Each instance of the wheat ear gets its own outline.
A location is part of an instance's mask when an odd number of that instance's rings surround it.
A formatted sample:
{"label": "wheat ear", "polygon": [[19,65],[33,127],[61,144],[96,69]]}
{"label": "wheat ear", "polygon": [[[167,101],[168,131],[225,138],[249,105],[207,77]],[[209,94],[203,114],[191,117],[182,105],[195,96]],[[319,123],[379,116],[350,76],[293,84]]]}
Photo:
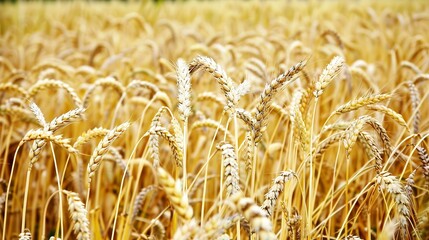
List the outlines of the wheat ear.
{"label": "wheat ear", "polygon": [[401,239],[405,239],[408,235],[408,222],[410,218],[410,201],[406,193],[402,184],[397,180],[395,176],[393,176],[388,172],[384,171],[376,176],[376,181],[380,188],[386,191],[391,194],[396,204],[399,216],[399,220],[398,220]]}
{"label": "wheat ear", "polygon": [[235,152],[234,148],[231,144],[223,142],[217,146],[218,149],[222,151],[223,164],[225,173],[226,196],[228,197],[240,191],[241,191],[239,184],[239,178],[237,158]]}
{"label": "wheat ear", "polygon": [[408,82],[408,86],[410,94],[412,108],[413,114],[414,112],[413,125],[413,132],[414,134],[418,134],[419,133],[420,117],[420,112],[418,108],[420,103],[420,98],[418,90],[416,86],[415,86],[412,81]]}
{"label": "wheat ear", "polygon": [[377,103],[387,99],[391,97],[391,94],[376,94],[378,95],[367,96],[359,98],[355,100],[349,102],[337,108],[337,110],[332,114],[335,114],[344,113],[356,110],[364,106]]}
{"label": "wheat ear", "polygon": [[40,123],[34,116],[31,111],[29,111],[26,109],[21,107],[15,106],[11,106],[1,105],[0,108],[0,116],[10,116],[11,120],[16,119],[18,119],[24,122],[27,122],[35,124],[44,127]]}
{"label": "wheat ear", "polygon": [[82,102],[73,88],[68,85],[68,84],[63,82],[59,80],[55,80],[47,79],[45,80],[41,80],[39,81],[35,84],[28,90],[30,99],[31,98],[33,98],[39,91],[52,88],[57,88],[64,89],[71,97],[76,107],[82,107]]}
{"label": "wheat ear", "polygon": [[280,173],[280,175],[275,178],[273,182],[273,184],[269,190],[265,195],[265,199],[261,207],[267,216],[271,216],[272,214],[277,200],[282,191],[283,191],[285,182],[289,181],[291,179],[297,175],[292,171],[290,170],[286,171],[284,171]]}
{"label": "wheat ear", "polygon": [[181,191],[181,187],[177,183],[166,170],[158,166],[157,171],[157,176],[160,184],[164,190],[172,206],[179,216],[188,221],[192,219],[193,214],[193,210],[189,204],[187,195]]}
{"label": "wheat ear", "polygon": [[424,188],[427,189],[429,188],[429,155],[424,147],[420,146],[417,146],[416,149],[418,153],[420,161],[422,162],[421,167],[423,171],[423,174],[425,178],[425,181]]}
{"label": "wheat ear", "polygon": [[91,240],[89,226],[89,221],[87,217],[87,212],[85,208],[84,204],[79,197],[77,193],[72,192],[65,190],[62,191],[67,195],[67,199],[69,207],[69,210],[73,224],[73,229],[76,236],[76,239],[81,240]]}
{"label": "wheat ear", "polygon": [[80,136],[78,137],[73,146],[76,148],[90,141],[91,139],[103,137],[108,134],[109,130],[101,127],[96,127],[85,132]]}
{"label": "wheat ear", "polygon": [[123,134],[130,125],[128,122],[126,122],[122,124],[109,131],[106,136],[102,139],[92,154],[87,168],[88,174],[88,183],[91,183],[92,178],[95,174],[95,172],[99,167],[104,154],[106,153],[108,149],[112,144],[119,136]]}
{"label": "wheat ear", "polygon": [[273,232],[272,224],[266,215],[265,211],[264,211],[255,203],[253,199],[244,197],[242,192],[235,193],[230,199],[233,203],[235,208],[248,220],[253,231],[263,240],[273,240],[277,238]]}
{"label": "wheat ear", "polygon": [[178,97],[178,110],[181,118],[183,122],[187,122],[188,117],[191,113],[191,86],[189,68],[185,61],[183,59],[179,59],[177,62],[177,75]]}
{"label": "wheat ear", "polygon": [[323,71],[318,80],[314,84],[314,88],[313,95],[317,98],[322,94],[324,90],[329,84],[340,72],[344,66],[345,62],[344,58],[336,55]]}
{"label": "wheat ear", "polygon": [[400,125],[408,129],[409,131],[407,124],[402,115],[396,112],[392,109],[382,105],[380,105],[374,104],[376,105],[372,105],[366,106],[367,109],[380,112],[385,114],[394,120]]}
{"label": "wheat ear", "polygon": [[197,56],[191,63],[189,67],[190,74],[192,74],[198,70],[198,69],[203,68],[208,72],[213,75],[213,76],[219,84],[227,100],[227,108],[233,108],[236,104],[238,99],[234,96],[232,91],[235,87],[232,79],[228,77],[224,69],[211,58],[202,56]]}
{"label": "wheat ear", "polygon": [[132,221],[134,221],[136,217],[140,214],[141,208],[146,197],[149,193],[157,189],[157,187],[153,185],[151,185],[141,189],[134,201],[133,208]]}
{"label": "wheat ear", "polygon": [[261,93],[259,101],[256,107],[254,116],[255,120],[254,129],[254,141],[256,145],[262,140],[262,136],[266,129],[267,122],[266,121],[269,112],[270,104],[274,96],[280,89],[282,87],[292,82],[294,76],[301,71],[304,67],[306,63],[305,61],[300,62],[292,67],[286,72],[282,74],[276,78],[266,85],[262,93]]}
{"label": "wheat ear", "polygon": [[117,81],[112,77],[106,77],[108,78],[104,78],[96,80],[95,82],[86,92],[83,99],[83,106],[84,108],[88,108],[90,99],[92,96],[95,90],[98,86],[105,87],[111,87],[120,95],[121,95],[125,92],[126,88],[118,81]]}
{"label": "wheat ear", "polygon": [[16,93],[23,96],[24,98],[28,98],[29,97],[29,93],[23,88],[15,84],[11,83],[1,83],[0,86],[0,92],[10,91],[11,92]]}

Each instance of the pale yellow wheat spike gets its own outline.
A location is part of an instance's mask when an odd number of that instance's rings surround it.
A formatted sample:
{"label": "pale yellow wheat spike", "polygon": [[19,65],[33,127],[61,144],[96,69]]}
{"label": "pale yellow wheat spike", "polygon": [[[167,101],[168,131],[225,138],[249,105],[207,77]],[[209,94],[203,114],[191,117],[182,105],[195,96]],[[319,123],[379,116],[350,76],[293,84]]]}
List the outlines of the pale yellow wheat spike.
{"label": "pale yellow wheat spike", "polygon": [[72,192],[64,190],[62,191],[67,195],[67,199],[69,207],[68,207],[70,215],[73,225],[73,230],[77,240],[90,240],[91,238],[91,233],[89,229],[89,221],[87,217],[87,212],[85,208],[84,204],[79,197],[77,193]]}
{"label": "pale yellow wheat spike", "polygon": [[376,144],[374,139],[369,133],[362,131],[360,131],[358,136],[358,140],[362,143],[367,154],[369,158],[370,159],[374,158],[375,160],[375,169],[378,174],[381,170],[383,166],[383,160],[381,156],[381,152]]}
{"label": "pale yellow wheat spike", "polygon": [[344,145],[347,152],[350,153],[350,152],[356,141],[359,134],[362,130],[363,126],[369,121],[370,117],[365,115],[360,117],[356,120],[352,122],[348,128],[344,131],[343,142]]}
{"label": "pale yellow wheat spike", "polygon": [[35,98],[33,97],[38,94],[39,91],[47,89],[55,88],[64,89],[71,97],[76,107],[82,107],[82,102],[73,88],[66,83],[63,82],[59,80],[45,79],[46,80],[41,80],[37,82],[28,90],[30,99],[31,98]]}
{"label": "pale yellow wheat spike", "polygon": [[290,110],[290,114],[289,114],[292,125],[293,133],[295,140],[300,144],[302,152],[307,152],[309,147],[310,141],[309,131],[308,130],[304,121],[303,117],[299,108],[299,103],[302,96],[302,89],[298,89],[294,92],[293,97],[291,103]]}
{"label": "pale yellow wheat spike", "polygon": [[65,63],[57,61],[52,61],[46,62],[46,61],[34,66],[31,70],[31,72],[38,72],[42,71],[46,69],[54,69],[60,73],[66,76],[70,76],[73,71],[74,73],[74,71],[73,67],[70,66],[65,64]]}
{"label": "pale yellow wheat spike", "polygon": [[159,166],[160,161],[159,154],[159,137],[154,130],[156,127],[160,127],[161,126],[160,122],[162,114],[169,109],[166,107],[161,107],[154,116],[152,120],[149,132],[149,147],[150,155],[153,161],[153,164],[155,168]]}
{"label": "pale yellow wheat spike", "polygon": [[29,97],[29,93],[23,88],[15,84],[11,83],[1,83],[0,86],[0,92],[10,91],[11,92],[16,93],[24,97],[24,98],[28,98]]}
{"label": "pale yellow wheat spike", "polygon": [[240,119],[244,121],[247,125],[248,129],[253,129],[253,126],[255,122],[255,120],[250,112],[249,112],[244,109],[240,108],[236,108],[236,116]]}
{"label": "pale yellow wheat spike", "polygon": [[218,122],[214,120],[210,119],[205,119],[203,120],[194,122],[191,127],[190,132],[191,132],[199,128],[211,128],[215,130],[218,129],[222,132],[225,133],[227,138],[228,142],[234,142],[234,139],[232,134],[222,125]]}
{"label": "pale yellow wheat spike", "polygon": [[380,112],[385,114],[390,117],[394,120],[400,125],[408,129],[408,128],[407,124],[402,115],[396,112],[392,109],[382,105],[380,105],[374,104],[376,105],[372,105],[366,106],[367,109]]}
{"label": "pale yellow wheat spike", "polygon": [[73,146],[76,148],[90,141],[91,139],[103,137],[109,132],[109,130],[101,127],[96,127],[85,132],[80,136],[77,139]]}
{"label": "pale yellow wheat spike", "polygon": [[[19,146],[22,146],[25,142],[36,140],[35,143],[37,144],[33,144],[30,153],[30,159],[34,159],[32,154],[40,154],[40,152],[43,146],[40,146],[40,143],[46,144],[46,141],[50,141],[62,147],[68,151],[70,153],[77,153],[78,151],[69,144],[71,140],[62,138],[62,136],[58,135],[53,135],[53,133],[49,131],[39,129],[37,130],[32,130],[28,131],[21,141],[20,140]],[[35,162],[30,162],[30,169],[34,163]]]}
{"label": "pale yellow wheat spike", "polygon": [[267,118],[272,100],[275,94],[283,87],[289,83],[293,80],[295,75],[299,73],[305,66],[306,62],[300,62],[293,66],[286,72],[282,74],[276,78],[266,85],[263,91],[260,96],[260,99],[256,107],[254,116],[255,120],[254,129],[254,141],[256,145],[262,140],[263,133],[265,132],[267,124]]}
{"label": "pale yellow wheat spike", "polygon": [[265,195],[265,199],[262,205],[261,204],[261,209],[264,211],[267,216],[271,216],[273,213],[276,202],[279,196],[283,191],[285,182],[289,181],[291,179],[297,175],[293,172],[294,171],[288,170],[286,171],[282,171],[279,176],[278,176],[274,179],[273,184],[269,190]]}
{"label": "pale yellow wheat spike", "polygon": [[137,195],[134,201],[133,208],[132,221],[134,221],[136,217],[140,214],[141,210],[141,208],[147,195],[151,192],[156,190],[157,188],[156,186],[152,185],[146,187],[141,189],[139,193]]}
{"label": "pale yellow wheat spike", "polygon": [[220,106],[224,106],[226,103],[223,99],[215,94],[216,93],[210,92],[204,92],[199,94],[198,94],[196,98],[196,101],[200,102],[205,101],[207,101],[215,103]]}
{"label": "pale yellow wheat spike", "polygon": [[44,115],[39,107],[33,102],[31,102],[29,106],[30,109],[41,126],[42,126],[46,129],[47,126],[46,121]]}
{"label": "pale yellow wheat spike", "polygon": [[421,118],[419,109],[420,99],[419,92],[416,86],[415,86],[411,81],[407,83],[410,94],[411,103],[413,114],[414,114],[413,123],[413,132],[414,134],[418,134],[419,132],[420,118]]}
{"label": "pale yellow wheat spike", "polygon": [[[63,127],[69,124],[82,118],[84,109],[80,108],[77,108],[66,113],[58,117],[53,119],[50,123],[46,124],[45,122],[44,127],[44,131],[50,132],[54,132]],[[30,167],[36,162],[38,161],[39,155],[41,150],[46,144],[45,140],[41,139],[37,139],[33,144],[32,148],[30,152]],[[33,103],[30,105],[33,112],[39,120],[43,122],[45,121],[42,113],[35,103]]]}
{"label": "pale yellow wheat spike", "polygon": [[376,94],[378,95],[366,96],[365,96],[349,102],[337,108],[337,109],[333,114],[345,113],[348,112],[356,110],[360,108],[368,105],[377,103],[390,98],[392,94]]}
{"label": "pale yellow wheat spike", "polygon": [[189,204],[187,195],[181,191],[181,187],[180,187],[169,173],[161,167],[157,167],[157,175],[159,183],[165,191],[167,197],[170,201],[171,205],[180,217],[187,221],[191,220],[193,216],[193,210]]}
{"label": "pale yellow wheat spike", "polygon": [[322,141],[315,147],[314,154],[316,157],[316,159],[319,159],[328,148],[333,144],[340,141],[344,136],[344,132],[339,132],[341,133],[336,133],[331,135]]}
{"label": "pale yellow wheat spike", "polygon": [[324,90],[334,78],[334,77],[338,75],[344,66],[345,62],[344,58],[336,55],[328,65],[323,71],[318,80],[315,82],[314,87],[315,88],[313,92],[313,93],[316,99],[317,98],[322,94]]}
{"label": "pale yellow wheat spike", "polygon": [[8,116],[13,120],[19,120],[25,122],[27,122],[38,125],[42,127],[44,126],[35,118],[33,113],[30,111],[24,108],[16,106],[11,106],[1,105],[0,108],[0,116]]}
{"label": "pale yellow wheat spike", "polygon": [[427,189],[429,188],[429,155],[424,147],[420,146],[417,146],[416,149],[418,153],[419,157],[420,160],[422,164],[421,167],[423,171],[423,174],[425,178],[424,188]]}
{"label": "pale yellow wheat spike", "polygon": [[152,90],[152,94],[155,94],[161,90],[154,84],[150,82],[140,80],[134,79],[136,80],[132,80],[127,86],[126,88],[127,92],[128,90],[141,88],[150,90],[151,92]]}
{"label": "pale yellow wheat spike", "polygon": [[189,68],[185,61],[183,59],[179,59],[177,62],[177,71],[176,69],[177,75],[178,97],[178,110],[181,118],[183,122],[186,122],[191,113],[191,86]]}
{"label": "pale yellow wheat spike", "polygon": [[116,127],[108,132],[106,136],[102,139],[92,154],[87,168],[88,174],[88,183],[91,183],[92,178],[95,174],[95,172],[99,167],[104,154],[106,153],[108,149],[116,139],[126,131],[130,125],[128,122],[126,122]]}
{"label": "pale yellow wheat spike", "polygon": [[105,87],[110,87],[114,89],[120,96],[124,93],[126,89],[122,84],[122,83],[116,80],[112,77],[109,77],[105,78],[99,79],[87,90],[83,99],[83,106],[84,108],[88,108],[89,102],[95,90],[98,86]]}
{"label": "pale yellow wheat spike", "polygon": [[273,232],[273,228],[272,223],[267,216],[264,210],[263,210],[255,203],[253,199],[245,197],[242,192],[239,192],[229,198],[232,202],[237,211],[244,216],[244,218],[248,220],[251,228],[255,233],[261,240],[272,240],[277,239]]}
{"label": "pale yellow wheat spike", "polygon": [[382,190],[386,190],[392,197],[396,205],[398,213],[398,217],[399,231],[401,239],[406,239],[411,235],[408,231],[408,225],[410,221],[411,217],[410,210],[410,201],[401,182],[394,176],[393,176],[388,172],[384,171],[379,174],[375,177],[376,182]]}
{"label": "pale yellow wheat spike", "polygon": [[223,166],[224,168],[225,174],[225,178],[226,196],[228,197],[240,191],[241,191],[239,184],[239,178],[237,158],[235,152],[234,147],[230,144],[225,142],[221,142],[217,147],[218,149],[222,151]]}
{"label": "pale yellow wheat spike", "polygon": [[410,69],[411,70],[416,74],[422,74],[422,72],[419,67],[417,67],[414,63],[407,61],[402,61],[400,64],[400,68]]}
{"label": "pale yellow wheat spike", "polygon": [[232,79],[228,77],[225,70],[211,58],[202,56],[198,56],[191,62],[189,66],[189,70],[191,74],[202,68],[206,71],[213,75],[213,76],[217,81],[221,87],[222,90],[228,102],[227,103],[228,108],[232,108],[236,105],[237,101],[236,96],[233,96],[233,91],[232,91],[235,87]]}
{"label": "pale yellow wheat spike", "polygon": [[151,223],[151,233],[149,237],[149,239],[165,239],[166,231],[164,225],[157,219],[152,219],[150,225]]}
{"label": "pale yellow wheat spike", "polygon": [[31,240],[32,238],[32,237],[31,233],[29,229],[25,229],[23,233],[22,231],[19,235],[19,240]]}
{"label": "pale yellow wheat spike", "polygon": [[166,129],[162,127],[156,127],[150,130],[150,132],[152,132],[164,138],[169,144],[176,162],[177,166],[182,166],[183,156],[183,154],[182,147],[178,145],[178,143],[176,137],[173,135]]}

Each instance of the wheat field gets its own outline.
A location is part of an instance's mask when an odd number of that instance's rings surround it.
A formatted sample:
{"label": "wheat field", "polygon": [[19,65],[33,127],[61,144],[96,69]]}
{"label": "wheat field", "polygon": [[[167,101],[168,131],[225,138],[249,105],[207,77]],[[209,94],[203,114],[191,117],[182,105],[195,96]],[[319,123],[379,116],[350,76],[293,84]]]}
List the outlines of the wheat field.
{"label": "wheat field", "polygon": [[372,1],[198,2],[190,1],[156,2],[72,2],[0,2],[0,239],[261,239],[429,239],[429,156],[427,152],[429,131],[429,3],[425,1]]}

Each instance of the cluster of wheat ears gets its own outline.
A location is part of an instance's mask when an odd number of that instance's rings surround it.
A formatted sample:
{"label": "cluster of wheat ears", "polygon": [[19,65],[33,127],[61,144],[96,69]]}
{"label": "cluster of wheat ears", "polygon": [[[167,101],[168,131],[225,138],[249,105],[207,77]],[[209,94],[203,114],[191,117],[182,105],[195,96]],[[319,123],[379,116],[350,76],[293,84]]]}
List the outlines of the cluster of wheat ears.
{"label": "cluster of wheat ears", "polygon": [[426,1],[403,2],[342,3],[276,2],[216,3],[194,2],[146,3],[90,3],[86,2],[1,4],[0,20],[0,226],[1,239],[233,239],[429,239],[429,213],[428,97],[429,63],[429,5]]}

